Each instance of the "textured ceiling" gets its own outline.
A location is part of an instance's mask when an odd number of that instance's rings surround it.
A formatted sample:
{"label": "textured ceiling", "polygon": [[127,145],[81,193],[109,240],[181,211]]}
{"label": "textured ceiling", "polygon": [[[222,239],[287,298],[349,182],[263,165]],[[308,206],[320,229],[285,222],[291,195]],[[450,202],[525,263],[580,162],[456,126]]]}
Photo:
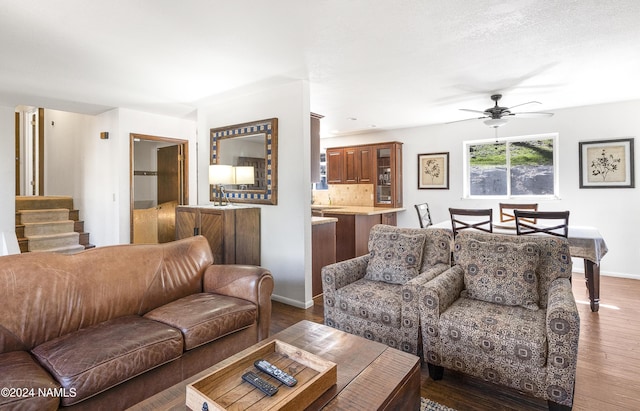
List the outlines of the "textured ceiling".
{"label": "textured ceiling", "polygon": [[488,97],[498,91],[504,95],[500,105],[510,106],[537,99],[544,104],[527,106],[525,111],[551,111],[559,108],[640,99],[640,0],[557,1],[529,0],[472,2],[464,0],[279,0],[225,1],[200,0],[56,0],[0,0],[0,105],[28,105],[95,114],[118,106],[176,116],[191,116],[199,103],[293,80],[309,80],[312,111],[325,116],[322,123],[323,134],[358,132],[364,130],[393,128],[449,122],[471,117],[458,108],[484,110],[493,104]]}

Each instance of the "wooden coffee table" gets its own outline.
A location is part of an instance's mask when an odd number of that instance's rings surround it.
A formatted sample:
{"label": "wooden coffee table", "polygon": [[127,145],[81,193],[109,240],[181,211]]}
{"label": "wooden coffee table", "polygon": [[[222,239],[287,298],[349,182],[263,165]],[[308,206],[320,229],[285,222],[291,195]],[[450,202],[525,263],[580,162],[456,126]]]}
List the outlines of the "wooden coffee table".
{"label": "wooden coffee table", "polygon": [[307,410],[420,410],[420,361],[418,357],[363,338],[351,335],[324,325],[307,321],[302,321],[217,364],[180,383],[161,392],[134,406],[129,410],[186,410],[186,386],[191,383],[242,357],[256,348],[274,339],[283,341],[337,364],[337,384],[332,387],[310,406]]}

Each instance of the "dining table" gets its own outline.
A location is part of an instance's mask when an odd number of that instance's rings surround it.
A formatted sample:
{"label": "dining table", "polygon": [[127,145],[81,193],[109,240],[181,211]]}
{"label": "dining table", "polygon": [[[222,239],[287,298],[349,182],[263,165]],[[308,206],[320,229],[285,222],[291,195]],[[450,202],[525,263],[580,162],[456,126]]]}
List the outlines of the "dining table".
{"label": "dining table", "polygon": [[[575,226],[569,225],[568,230],[568,239],[571,256],[583,259],[586,286],[588,290],[591,312],[599,312],[600,294],[600,263],[602,259],[608,251],[608,249],[604,239],[596,227],[588,226]],[[514,222],[506,222],[508,223],[493,224],[493,233],[500,234],[517,235],[517,231]],[[453,231],[451,220],[445,220],[429,226],[429,228],[444,228]]]}

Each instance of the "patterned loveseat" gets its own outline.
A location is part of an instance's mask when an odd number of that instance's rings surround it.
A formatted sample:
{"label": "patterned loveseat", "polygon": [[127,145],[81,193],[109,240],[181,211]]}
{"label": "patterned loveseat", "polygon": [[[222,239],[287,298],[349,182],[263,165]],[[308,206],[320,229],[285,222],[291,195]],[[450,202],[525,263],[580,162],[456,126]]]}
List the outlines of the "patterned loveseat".
{"label": "patterned loveseat", "polygon": [[428,363],[430,375],[435,380],[440,379],[444,368],[451,369],[515,389],[548,401],[550,409],[568,409],[572,408],[580,323],[579,317],[570,282],[572,264],[567,239],[545,236],[518,236],[480,233],[468,231],[456,235],[454,250],[454,266],[423,287],[420,304],[425,359]]}
{"label": "patterned loveseat", "polygon": [[417,297],[420,293],[420,287],[450,267],[450,246],[452,239],[450,231],[442,229],[421,229],[401,228],[385,225],[377,225],[371,228],[368,245],[370,253],[362,256],[323,267],[322,272],[325,324],[349,333],[367,338],[410,353],[417,354],[421,351],[420,336],[420,328]]}

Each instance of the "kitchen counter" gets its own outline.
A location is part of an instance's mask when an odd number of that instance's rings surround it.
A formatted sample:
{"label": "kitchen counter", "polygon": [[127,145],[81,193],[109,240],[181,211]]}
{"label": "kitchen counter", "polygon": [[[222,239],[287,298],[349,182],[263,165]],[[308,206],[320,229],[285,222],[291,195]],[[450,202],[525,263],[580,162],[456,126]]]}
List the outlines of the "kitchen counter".
{"label": "kitchen counter", "polygon": [[324,217],[312,216],[312,294],[314,298],[322,293],[322,286],[321,273],[322,267],[332,264],[336,262],[336,226],[339,220],[337,217]]}
{"label": "kitchen counter", "polygon": [[312,210],[319,211],[323,213],[353,215],[379,215],[383,214],[394,213],[406,210],[403,208],[391,208],[383,207],[361,206],[350,206],[328,205],[311,205]]}
{"label": "kitchen counter", "polygon": [[338,221],[338,219],[333,217],[326,217],[312,216],[311,220],[312,226],[316,225],[320,225],[330,223],[334,223]]}
{"label": "kitchen counter", "polygon": [[336,235],[336,261],[342,261],[368,253],[368,241],[370,229],[376,224],[397,225],[397,212],[406,210],[403,208],[399,208],[364,206],[354,206],[326,205],[316,204],[311,206],[312,214],[318,218],[326,217],[335,218],[337,221],[335,225]]}

